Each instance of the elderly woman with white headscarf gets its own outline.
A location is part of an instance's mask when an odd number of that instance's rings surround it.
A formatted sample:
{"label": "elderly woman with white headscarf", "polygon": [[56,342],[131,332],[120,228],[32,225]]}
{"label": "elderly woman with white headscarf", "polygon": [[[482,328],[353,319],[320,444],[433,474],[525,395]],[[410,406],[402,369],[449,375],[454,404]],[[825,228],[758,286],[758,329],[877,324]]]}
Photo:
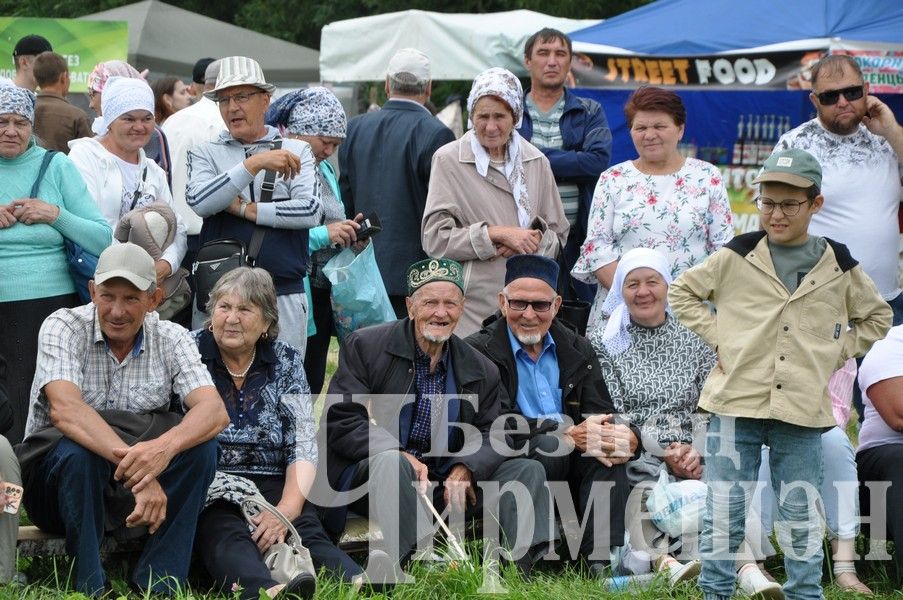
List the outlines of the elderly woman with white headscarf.
{"label": "elderly woman with white headscarf", "polygon": [[0,355],[9,361],[8,391],[14,417],[13,429],[5,433],[14,444],[22,440],[28,409],[30,388],[35,369],[39,328],[46,317],[57,309],[77,306],[79,301],[75,286],[69,272],[64,242],[73,241],[90,253],[99,254],[111,243],[111,230],[92,201],[84,182],[70,160],[62,153],[51,154],[36,144],[33,132],[36,96],[30,91],[10,85],[0,86]]}
{"label": "elderly woman with white headscarf", "polygon": [[440,148],[434,156],[421,234],[424,250],[430,256],[454,259],[464,264],[465,310],[454,333],[464,337],[479,330],[482,322],[497,310],[496,295],[504,285],[506,259],[516,254],[539,254],[555,258],[567,240],[568,226],[549,161],[538,149],[522,138],[517,132],[523,113],[523,93],[519,80],[506,69],[492,68],[476,76],[468,100],[469,122],[471,128],[463,137]]}
{"label": "elderly woman with white headscarf", "polygon": [[97,130],[101,132],[97,138],[82,138],[71,141],[69,157],[75,164],[84,179],[95,202],[110,225],[115,229],[122,218],[132,211],[153,205],[166,204],[159,211],[172,233],[172,243],[159,253],[145,247],[155,259],[158,286],[178,272],[187,249],[187,230],[181,219],[172,210],[173,201],[165,171],[145,154],[144,147],[153,134],[155,126],[153,92],[144,79],[113,76],[106,80],[102,100],[102,115]]}
{"label": "elderly woman with white headscarf", "polygon": [[281,97],[272,103],[266,114],[266,123],[279,129],[283,135],[304,141],[310,145],[317,164],[316,176],[326,224],[309,230],[309,250],[311,258],[311,275],[304,280],[313,319],[308,319],[308,340],[304,358],[305,369],[312,394],[316,397],[323,388],[329,344],[334,331],[333,314],[330,305],[330,284],[321,271],[328,260],[355,242],[361,214],[354,220],[345,218],[345,211],[334,168],[327,159],[334,154],[347,135],[347,117],[340,101],[331,91],[323,87],[312,87],[299,90]]}

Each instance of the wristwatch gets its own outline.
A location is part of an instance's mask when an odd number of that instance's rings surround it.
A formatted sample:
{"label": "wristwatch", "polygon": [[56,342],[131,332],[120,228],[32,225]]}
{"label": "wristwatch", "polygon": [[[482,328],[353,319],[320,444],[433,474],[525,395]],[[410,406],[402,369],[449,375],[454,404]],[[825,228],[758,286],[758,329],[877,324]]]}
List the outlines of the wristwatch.
{"label": "wristwatch", "polygon": [[250,201],[251,200],[242,198],[240,203],[239,216],[241,218],[245,218],[245,215],[247,207],[250,203]]}

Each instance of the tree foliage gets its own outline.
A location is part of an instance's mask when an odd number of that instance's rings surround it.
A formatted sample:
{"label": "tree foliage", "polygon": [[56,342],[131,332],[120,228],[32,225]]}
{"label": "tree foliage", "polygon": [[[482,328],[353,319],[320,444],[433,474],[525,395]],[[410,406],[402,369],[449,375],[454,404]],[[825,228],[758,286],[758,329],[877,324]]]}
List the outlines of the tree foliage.
{"label": "tree foliage", "polygon": [[[320,45],[320,32],[323,26],[334,21],[410,9],[430,10],[451,13],[481,13],[520,9],[527,9],[563,17],[593,19],[608,18],[650,2],[652,0],[523,0],[516,2],[509,0],[459,0],[448,2],[437,8],[435,2],[424,0],[339,0],[291,2],[268,0],[170,0],[170,4],[201,14],[302,45],[318,49]],[[135,0],[0,0],[0,15],[12,16],[72,18],[132,3]]]}

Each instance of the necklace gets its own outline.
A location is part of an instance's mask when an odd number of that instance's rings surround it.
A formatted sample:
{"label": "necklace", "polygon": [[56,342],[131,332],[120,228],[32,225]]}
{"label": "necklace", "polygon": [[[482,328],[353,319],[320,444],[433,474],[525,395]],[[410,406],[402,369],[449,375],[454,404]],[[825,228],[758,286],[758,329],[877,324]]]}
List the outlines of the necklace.
{"label": "necklace", "polygon": [[227,366],[226,369],[230,376],[236,379],[241,379],[245,378],[251,367],[256,357],[256,346],[253,351],[250,359],[246,368],[240,373],[233,373]]}

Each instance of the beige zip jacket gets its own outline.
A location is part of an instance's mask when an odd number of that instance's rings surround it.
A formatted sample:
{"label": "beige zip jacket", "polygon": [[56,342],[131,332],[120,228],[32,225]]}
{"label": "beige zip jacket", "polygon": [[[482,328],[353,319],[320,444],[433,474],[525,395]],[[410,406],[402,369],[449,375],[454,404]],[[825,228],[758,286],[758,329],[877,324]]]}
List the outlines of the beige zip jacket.
{"label": "beige zip jacket", "polygon": [[[686,271],[670,286],[668,297],[672,309],[681,322],[700,336],[718,352],[719,362],[707,378],[700,400],[700,408],[718,415],[778,420],[805,427],[831,427],[835,424],[827,391],[828,378],[850,357],[864,355],[874,342],[884,337],[891,325],[892,310],[844,245],[828,239],[824,255],[791,295],[775,272],[764,231],[740,235],[702,263]],[[713,312],[704,301],[711,301],[717,311]]]}

